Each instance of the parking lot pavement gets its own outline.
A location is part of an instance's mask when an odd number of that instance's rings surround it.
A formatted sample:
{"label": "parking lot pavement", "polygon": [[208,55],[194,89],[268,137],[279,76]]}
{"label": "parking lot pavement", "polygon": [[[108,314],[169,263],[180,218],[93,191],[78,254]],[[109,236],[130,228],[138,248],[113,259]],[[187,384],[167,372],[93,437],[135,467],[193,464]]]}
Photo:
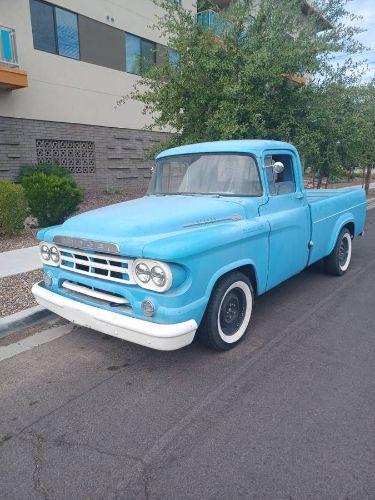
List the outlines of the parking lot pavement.
{"label": "parking lot pavement", "polygon": [[375,315],[375,210],[369,212],[366,237],[355,241],[352,267],[342,279],[327,276],[316,266],[300,274],[257,300],[251,334],[235,349],[226,353],[212,352],[197,344],[176,352],[157,352],[78,327],[70,333],[0,363],[0,497],[22,499],[171,498],[344,499],[373,499],[375,495],[375,388],[374,375],[375,343],[374,325]]}

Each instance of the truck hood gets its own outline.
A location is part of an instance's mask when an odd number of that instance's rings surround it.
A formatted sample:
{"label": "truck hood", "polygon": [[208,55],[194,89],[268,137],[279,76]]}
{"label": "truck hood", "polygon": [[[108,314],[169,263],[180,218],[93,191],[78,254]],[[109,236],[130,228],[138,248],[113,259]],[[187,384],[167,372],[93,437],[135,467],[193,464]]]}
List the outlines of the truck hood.
{"label": "truck hood", "polygon": [[[167,237],[184,231],[191,232],[197,229],[222,223],[244,219],[247,215],[241,199],[207,196],[196,196],[170,195],[168,196],[149,196],[105,207],[80,214],[69,219],[62,225],[53,227],[39,233],[38,237],[50,241],[57,235],[76,237],[115,243],[119,245],[121,254],[131,256],[144,256],[143,249],[146,244],[159,239],[163,240]],[[252,211],[255,216],[257,211],[255,205]]]}

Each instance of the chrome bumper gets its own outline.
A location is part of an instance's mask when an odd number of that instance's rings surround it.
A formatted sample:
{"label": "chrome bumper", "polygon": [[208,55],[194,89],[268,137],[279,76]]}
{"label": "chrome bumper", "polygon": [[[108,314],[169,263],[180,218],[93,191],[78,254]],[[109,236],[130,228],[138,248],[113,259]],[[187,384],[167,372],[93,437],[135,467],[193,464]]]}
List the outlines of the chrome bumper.
{"label": "chrome bumper", "polygon": [[50,291],[36,283],[32,288],[32,292],[39,304],[74,323],[128,341],[155,349],[166,351],[178,349],[190,344],[193,340],[197,328],[197,324],[195,320],[191,320],[180,323],[172,324],[159,324],[146,321],[101,309],[96,307],[84,304],[66,297],[62,296]]}

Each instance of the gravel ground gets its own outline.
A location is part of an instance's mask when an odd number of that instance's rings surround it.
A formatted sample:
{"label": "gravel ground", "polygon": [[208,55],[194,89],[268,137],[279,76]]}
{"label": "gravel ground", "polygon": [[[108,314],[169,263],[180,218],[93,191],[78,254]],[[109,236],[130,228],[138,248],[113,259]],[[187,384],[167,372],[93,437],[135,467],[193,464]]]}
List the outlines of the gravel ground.
{"label": "gravel ground", "polygon": [[35,234],[37,229],[26,228],[20,235],[11,237],[6,237],[0,234],[0,252],[3,252],[11,250],[33,246],[37,244],[37,239],[36,241]]}
{"label": "gravel ground", "polygon": [[[101,191],[92,191],[85,193],[84,201],[81,204],[77,213],[81,213],[87,211],[97,208],[143,196],[145,190],[135,190],[130,193],[126,192],[109,193]],[[28,227],[18,236],[10,237],[0,236],[0,252],[2,252],[36,245],[37,241],[35,235],[38,229],[32,229]]]}
{"label": "gravel ground", "polygon": [[42,279],[42,270],[37,270],[31,272],[23,273],[8,277],[0,278],[0,317],[6,316],[38,304],[31,293],[31,288],[34,283]]}

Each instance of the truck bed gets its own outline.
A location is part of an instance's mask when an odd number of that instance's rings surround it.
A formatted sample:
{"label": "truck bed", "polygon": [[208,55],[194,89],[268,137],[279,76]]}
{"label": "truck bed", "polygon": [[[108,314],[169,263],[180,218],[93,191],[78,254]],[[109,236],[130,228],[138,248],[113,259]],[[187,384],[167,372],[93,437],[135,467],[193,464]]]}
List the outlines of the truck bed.
{"label": "truck bed", "polygon": [[332,189],[306,190],[307,199],[310,209],[312,226],[311,229],[311,238],[313,245],[311,250],[309,262],[310,264],[328,255],[332,250],[338,235],[340,228],[347,223],[352,224],[353,232],[356,236],[362,232],[364,227],[366,211],[366,196],[364,190],[360,188],[346,187],[347,188]]}

